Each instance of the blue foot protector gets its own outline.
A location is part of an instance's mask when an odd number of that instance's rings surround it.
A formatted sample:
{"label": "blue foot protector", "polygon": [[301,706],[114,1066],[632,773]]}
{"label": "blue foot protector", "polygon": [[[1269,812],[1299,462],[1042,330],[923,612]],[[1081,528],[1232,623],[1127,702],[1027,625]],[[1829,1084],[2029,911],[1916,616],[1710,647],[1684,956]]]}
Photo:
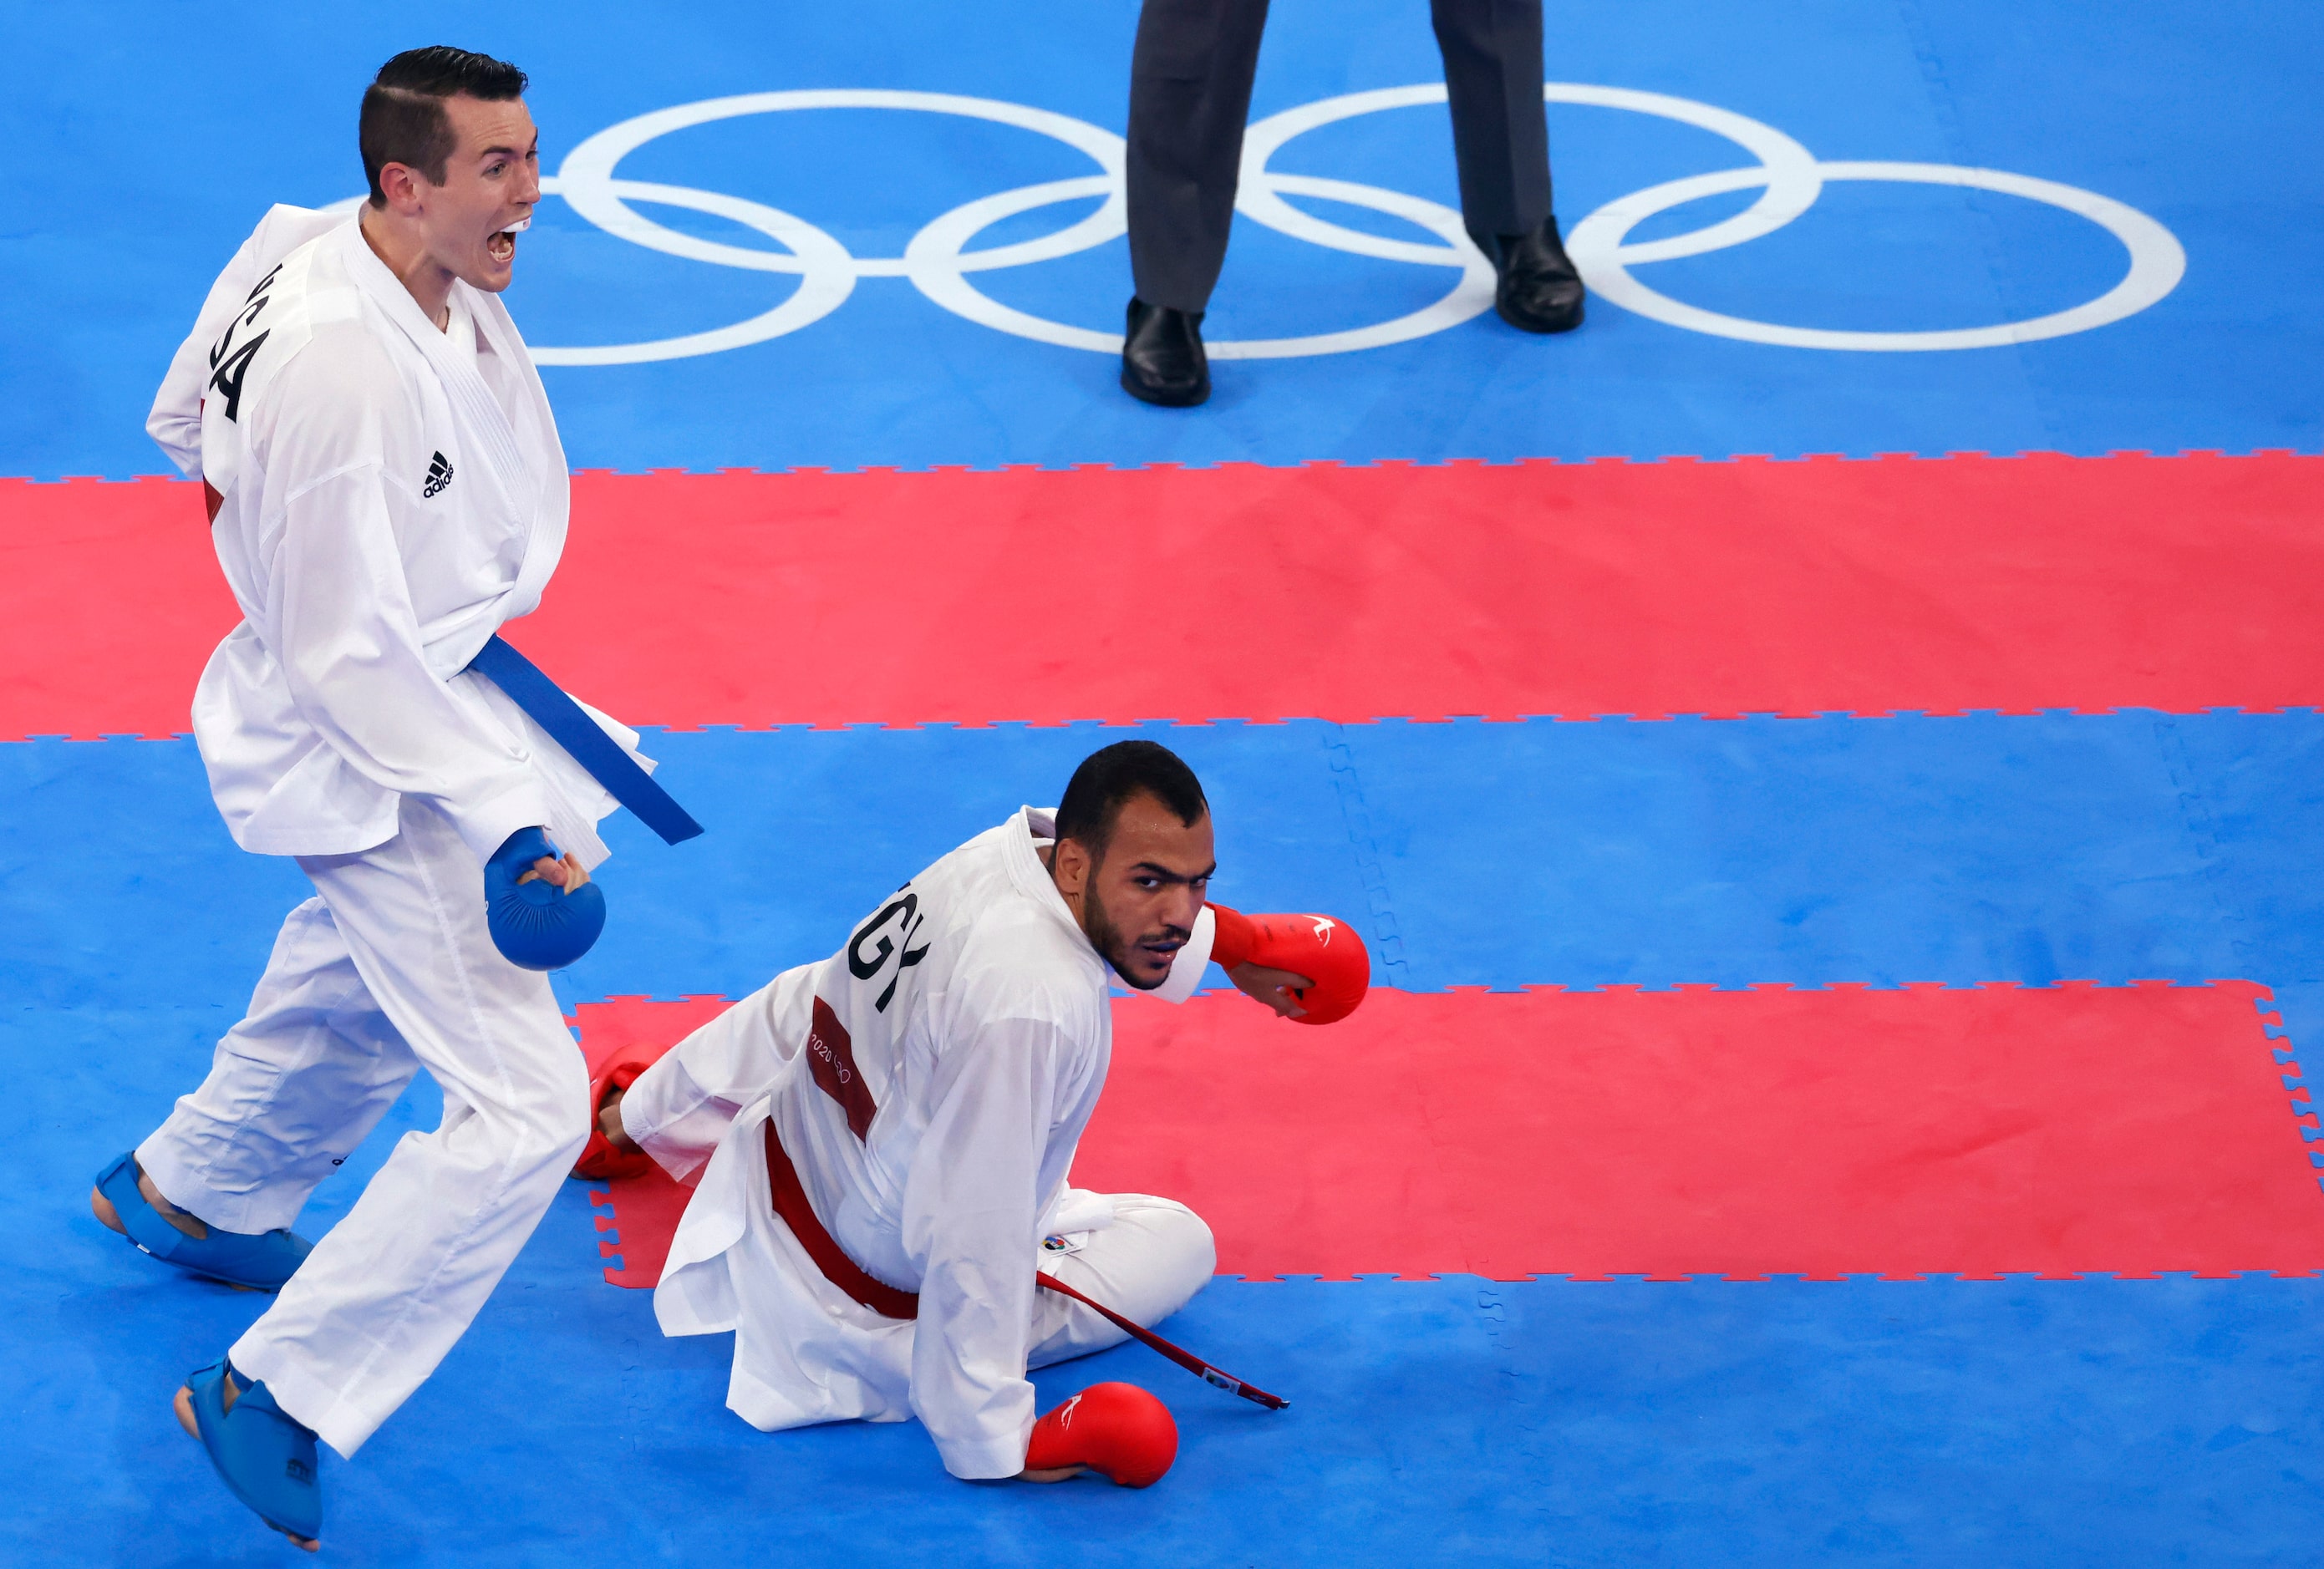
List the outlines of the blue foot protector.
{"label": "blue foot protector", "polygon": [[278,1291],[302,1262],[313,1244],[285,1228],[255,1234],[226,1232],[212,1225],[201,1240],[185,1234],[152,1207],[138,1187],[138,1169],[133,1152],[124,1153],[97,1179],[97,1188],[113,1206],[131,1242],[145,1253],[193,1273],[235,1286],[264,1291]]}
{"label": "blue foot protector", "polygon": [[[316,1434],[281,1409],[263,1382],[254,1382],[231,1369],[228,1360],[223,1357],[190,1375],[187,1383],[198,1436],[219,1475],[235,1496],[257,1513],[269,1527],[309,1543],[319,1538],[321,1514]],[[226,1377],[231,1373],[240,1392],[229,1411],[225,1402]]]}
{"label": "blue foot protector", "polygon": [[606,908],[602,892],[594,882],[569,892],[543,880],[518,881],[540,858],[557,858],[558,853],[540,828],[526,828],[512,835],[488,861],[484,871],[488,927],[492,940],[506,959],[523,968],[544,971],[566,968],[587,952],[604,929]]}

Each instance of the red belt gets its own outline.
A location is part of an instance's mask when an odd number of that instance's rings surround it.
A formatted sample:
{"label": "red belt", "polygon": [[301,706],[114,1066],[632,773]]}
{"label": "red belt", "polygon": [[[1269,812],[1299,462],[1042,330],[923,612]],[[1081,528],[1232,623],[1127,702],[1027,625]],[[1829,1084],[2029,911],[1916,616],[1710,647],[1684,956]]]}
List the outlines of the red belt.
{"label": "red belt", "polygon": [[773,1211],[788,1226],[829,1282],[859,1304],[890,1319],[911,1320],[918,1317],[918,1295],[887,1285],[868,1274],[848,1256],[815,1215],[798,1173],[780,1143],[771,1114],[764,1128]]}

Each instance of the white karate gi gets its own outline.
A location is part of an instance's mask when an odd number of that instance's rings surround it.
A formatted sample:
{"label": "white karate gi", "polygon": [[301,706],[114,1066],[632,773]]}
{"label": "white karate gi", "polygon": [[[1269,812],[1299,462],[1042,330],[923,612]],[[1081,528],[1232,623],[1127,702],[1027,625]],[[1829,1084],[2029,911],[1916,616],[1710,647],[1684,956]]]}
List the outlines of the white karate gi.
{"label": "white karate gi", "polygon": [[[1103,1084],[1111,1047],[1110,969],[1082,932],[1037,853],[1053,832],[1053,815],[1028,808],[934,864],[881,905],[833,958],[789,970],[684,1041],[632,1084],[621,1104],[624,1130],[675,1177],[701,1177],[677,1233],[654,1302],[665,1334],[736,1333],[728,1405],[762,1430],[839,1419],[922,1419],[954,1476],[1008,1477],[1021,1470],[1036,1411],[1026,1369],[1116,1344],[1126,1336],[1095,1314],[1034,1284],[1037,1265],[1138,1322],[1151,1324],[1181,1308],[1213,1275],[1216,1257],[1208,1226],[1172,1200],[1069,1189],[1067,1167]],[[770,1116],[816,1215],[848,1257],[878,1280],[919,1296],[917,1321],[883,1318],[834,1287],[772,1210],[762,1128]],[[1206,910],[1161,996],[1189,996],[1208,960],[1213,926]]]}
{"label": "white karate gi", "polygon": [[[364,242],[352,216],[272,209],[218,280],[161,388],[148,428],[180,466],[223,493],[214,543],[244,619],[212,656],[194,699],[194,730],[220,812],[244,849],[297,858],[318,892],[286,920],[246,1017],[220,1041],[208,1078],[136,1152],[161,1194],[215,1227],[252,1233],[290,1225],[309,1194],[425,1065],[445,1094],[443,1124],[402,1140],[354,1207],[229,1354],[342,1455],[353,1452],[438,1364],[515,1256],[567,1174],[587,1129],[586,1070],[544,977],[510,965],[489,941],[481,865],[516,830],[537,825],[588,865],[605,857],[594,825],[615,803],[494,686],[463,668],[502,623],[533,609],[563,547],[567,511],[567,468],[543,388],[501,300],[456,282],[448,332],[438,328]],[[635,734],[595,716],[633,754]]]}

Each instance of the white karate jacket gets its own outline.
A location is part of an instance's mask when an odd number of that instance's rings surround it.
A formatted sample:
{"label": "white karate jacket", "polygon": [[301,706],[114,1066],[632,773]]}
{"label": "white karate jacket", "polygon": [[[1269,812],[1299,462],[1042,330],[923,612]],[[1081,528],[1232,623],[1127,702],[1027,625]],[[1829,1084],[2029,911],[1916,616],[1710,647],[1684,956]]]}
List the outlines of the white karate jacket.
{"label": "white karate jacket", "polygon": [[[1041,1237],[1110,1223],[1110,1202],[1066,1187],[1069,1164],[1103,1084],[1111,1047],[1110,969],[1075,922],[1037,853],[1053,833],[1054,813],[1027,808],[941,859],[879,904],[832,958],[788,971],[685,1041],[632,1086],[622,1102],[624,1129],[675,1177],[703,1173],[676,1235],[654,1304],[668,1335],[738,1332],[729,1405],[768,1430],[832,1419],[920,1418],[955,1476],[1005,1478],[1020,1471],[1036,1409],[1026,1372]],[[838,1293],[771,1215],[761,1128],[770,1116],[824,1225],[854,1262],[883,1283],[920,1294],[917,1323],[889,1321]],[[1206,910],[1160,996],[1176,1002],[1193,993],[1207,962],[1214,927]]]}
{"label": "white karate jacket", "polygon": [[[217,802],[237,843],[257,853],[314,856],[361,852],[394,837],[400,795],[413,792],[438,802],[481,863],[516,829],[546,825],[558,846],[594,866],[606,853],[594,826],[615,803],[492,684],[463,668],[502,624],[533,610],[563,548],[569,509],[567,467],[544,389],[502,301],[456,281],[451,333],[438,328],[362,238],[355,216],[272,207],[216,283],[158,393],[147,428],[180,467],[224,495],[213,541],[244,619],[215,651],[196,690],[192,725]],[[592,713],[634,756],[635,734]]]}

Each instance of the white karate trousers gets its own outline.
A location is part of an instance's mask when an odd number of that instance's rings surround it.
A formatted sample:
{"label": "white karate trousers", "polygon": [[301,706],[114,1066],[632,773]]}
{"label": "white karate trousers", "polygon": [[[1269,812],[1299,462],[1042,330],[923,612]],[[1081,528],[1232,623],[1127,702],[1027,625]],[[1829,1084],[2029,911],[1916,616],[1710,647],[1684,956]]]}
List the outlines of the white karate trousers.
{"label": "white karate trousers", "polygon": [[[1111,1195],[1114,1216],[1111,1225],[1068,1238],[1080,1243],[1077,1252],[1044,1252],[1038,1268],[1140,1326],[1152,1326],[1185,1307],[1213,1278],[1216,1266],[1215,1241],[1208,1225],[1186,1206],[1169,1198],[1137,1194]],[[1035,1325],[1028,1367],[1038,1368],[1110,1348],[1129,1340],[1127,1333],[1083,1305],[1051,1290],[1037,1291]]]}
{"label": "white karate trousers", "polygon": [[[899,1421],[913,1414],[910,1391],[915,1323],[885,1318],[849,1298],[826,1280],[773,1209],[763,1160],[746,1161],[744,1187],[752,1200],[742,1238],[724,1254],[729,1312],[721,1322],[674,1329],[665,1317],[666,1335],[736,1331],[728,1393],[728,1407],[752,1426],[769,1431],[838,1420]],[[1151,1327],[1185,1306],[1213,1278],[1217,1262],[1213,1233],[1196,1213],[1173,1199],[1138,1194],[1077,1194],[1074,1208],[1087,1213],[1093,1200],[1110,1201],[1111,1218],[1102,1228],[1067,1234],[1073,1252],[1041,1251],[1038,1268],[1137,1323]],[[1047,1289],[1036,1291],[1026,1365],[1037,1369],[1108,1349],[1129,1339],[1126,1333],[1078,1302]]]}
{"label": "white karate trousers", "polygon": [[299,860],[318,892],[288,916],[245,1017],[219,1041],[208,1077],[135,1152],[140,1164],[166,1198],[215,1227],[250,1234],[290,1225],[316,1185],[361,1142],[423,1065],[441,1087],[445,1116],[436,1131],[406,1134],[354,1206],[229,1353],[236,1372],[266,1383],[282,1407],[343,1455],[351,1455],[440,1363],[511,1264],[569,1172],[587,1133],[587,1072],[544,975],[510,965],[488,938],[479,865],[439,809],[406,795],[395,840],[362,854]]}

